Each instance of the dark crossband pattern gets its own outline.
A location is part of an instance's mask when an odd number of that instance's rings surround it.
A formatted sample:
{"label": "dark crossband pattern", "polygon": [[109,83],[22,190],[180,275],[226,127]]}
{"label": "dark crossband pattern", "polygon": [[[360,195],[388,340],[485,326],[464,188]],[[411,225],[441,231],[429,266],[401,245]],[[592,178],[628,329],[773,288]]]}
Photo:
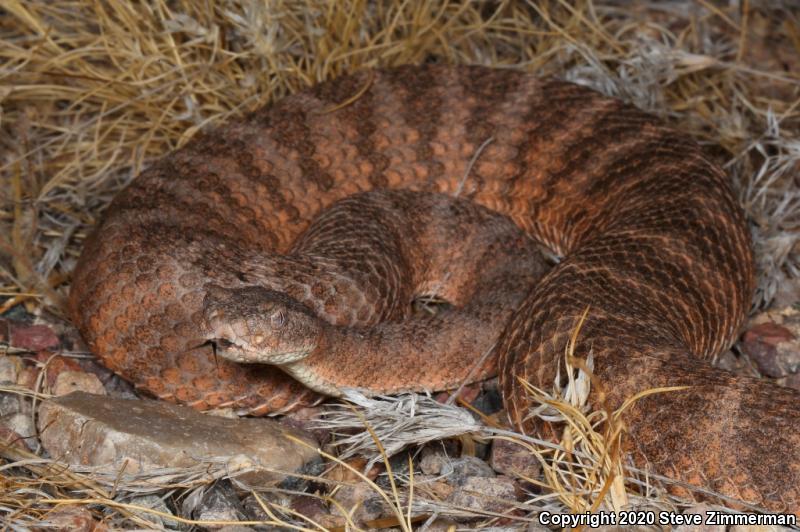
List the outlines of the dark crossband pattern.
{"label": "dark crossband pattern", "polygon": [[[709,368],[708,360],[732,343],[748,309],[753,289],[753,261],[747,227],[724,174],[693,141],[631,106],[576,85],[509,70],[431,65],[361,72],[301,91],[240,121],[207,132],[145,171],[113,202],[84,251],[74,277],[71,314],[93,351],[112,369],[156,396],[204,408],[231,406],[258,414],[284,410],[314,398],[301,384],[266,366],[215,360],[207,347],[197,347],[209,334],[203,303],[211,287],[269,286],[273,274],[301,286],[314,286],[314,267],[281,267],[281,259],[320,212],[347,196],[383,187],[458,195],[510,218],[523,230],[564,257],[526,296],[502,328],[497,351],[504,400],[512,420],[523,430],[550,430],[525,421],[529,403],[518,378],[550,390],[567,339],[587,306],[591,309],[578,341],[578,356],[594,355],[595,370],[614,408],[631,395],[652,387],[686,385],[691,389],[643,398],[624,417],[631,431],[624,441],[639,465],[650,465],[657,472],[777,511],[797,512],[800,505],[800,397],[797,392]],[[340,382],[369,387],[353,377],[364,374],[342,363]]]}

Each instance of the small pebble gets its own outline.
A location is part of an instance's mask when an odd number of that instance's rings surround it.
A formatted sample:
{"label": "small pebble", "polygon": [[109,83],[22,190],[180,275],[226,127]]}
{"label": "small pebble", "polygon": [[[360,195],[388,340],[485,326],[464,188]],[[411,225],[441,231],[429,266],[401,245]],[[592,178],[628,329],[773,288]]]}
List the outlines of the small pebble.
{"label": "small pebble", "polygon": [[769,377],[776,378],[783,377],[791,373],[796,373],[800,363],[800,343],[792,332],[786,326],[768,322],[751,327],[743,336],[742,347],[745,352],[756,365],[761,373]]}
{"label": "small pebble", "polygon": [[4,430],[13,443],[22,442],[30,451],[36,447],[36,433],[32,417],[29,413],[19,413],[11,414],[0,418],[0,425]]}
{"label": "small pebble", "polygon": [[74,532],[93,532],[97,523],[91,513],[85,506],[70,505],[68,506],[60,506],[45,515],[43,522],[39,525],[45,530],[60,530]]}
{"label": "small pebble", "polygon": [[[333,497],[346,512],[351,513],[353,521],[357,524],[377,519],[390,513],[392,510],[387,507],[385,502],[374,488],[363,482],[352,485],[343,485],[338,488]],[[344,517],[344,515],[337,505],[331,505],[331,515]]]}
{"label": "small pebble", "polygon": [[80,371],[62,371],[57,376],[52,390],[52,394],[57,396],[66,395],[73,392],[83,392],[96,395],[106,395],[106,391],[103,385],[97,376],[93,374]]}
{"label": "small pebble", "polygon": [[19,374],[23,368],[23,363],[21,358],[16,356],[7,355],[5,356],[0,356],[0,383],[9,384],[16,384]]}
{"label": "small pebble", "polygon": [[513,510],[514,504],[522,496],[522,492],[517,485],[511,478],[503,476],[492,477],[480,476],[472,476],[464,479],[447,500],[455,505],[474,509],[501,513]]}
{"label": "small pebble", "polygon": [[538,460],[528,448],[517,443],[507,440],[498,438],[493,440],[490,453],[489,464],[493,470],[498,473],[507,475],[513,478],[520,478],[535,479],[541,474],[541,466]]}
{"label": "small pebble", "polygon": [[497,475],[494,471],[485,461],[473,456],[466,456],[452,459],[447,462],[440,473],[448,476],[447,481],[455,485],[461,485],[467,478],[476,477],[493,477]]}
{"label": "small pebble", "polygon": [[419,467],[422,472],[427,475],[437,475],[441,473],[444,468],[452,459],[441,446],[437,445],[433,446],[427,446],[422,449],[421,453],[421,457],[419,461]]}
{"label": "small pebble", "polygon": [[26,401],[21,395],[14,393],[0,393],[0,418],[17,413],[29,411],[29,409],[26,405]]}
{"label": "small pebble", "polygon": [[340,516],[333,516],[328,507],[322,500],[317,497],[307,496],[297,496],[292,500],[291,509],[299,513],[312,519],[324,527],[329,528],[343,526],[345,522]]}
{"label": "small pebble", "polygon": [[[164,500],[160,497],[156,495],[145,495],[129,499],[128,503],[135,506],[151,509],[164,514],[170,515],[174,515]],[[131,510],[134,514],[158,527],[159,529],[164,528],[174,530],[182,530],[188,527],[177,521],[167,518],[142,510]]]}
{"label": "small pebble", "polygon": [[[224,480],[218,482],[204,492],[198,505],[192,510],[192,518],[202,521],[240,521],[246,519],[246,512],[229,481]],[[226,525],[218,525],[204,524],[203,527],[212,530],[216,530],[221,528]]]}
{"label": "small pebble", "polygon": [[11,347],[35,352],[45,350],[58,348],[60,340],[49,326],[41,325],[19,326],[12,323],[11,327],[10,342]]}
{"label": "small pebble", "polygon": [[27,440],[13,430],[6,426],[4,426],[0,421],[0,443],[7,445],[15,449],[25,451],[29,451],[33,450],[32,445],[30,448],[27,444]]}

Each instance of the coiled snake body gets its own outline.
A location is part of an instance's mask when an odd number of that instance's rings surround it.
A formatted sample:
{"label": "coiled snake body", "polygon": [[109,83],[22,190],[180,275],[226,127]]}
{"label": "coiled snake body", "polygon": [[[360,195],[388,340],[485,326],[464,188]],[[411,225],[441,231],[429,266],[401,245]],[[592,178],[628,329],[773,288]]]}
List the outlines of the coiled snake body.
{"label": "coiled snake body", "polygon": [[[731,344],[748,309],[753,288],[752,254],[746,224],[723,172],[691,140],[631,106],[571,83],[542,79],[517,71],[430,65],[357,73],[301,91],[242,120],[202,135],[142,173],[113,203],[86,246],[74,275],[70,312],[90,347],[110,368],[157,396],[203,408],[231,406],[258,414],[282,410],[312,398],[312,393],[281,372],[266,366],[214,358],[206,342],[224,329],[239,336],[247,332],[247,318],[234,326],[220,319],[244,305],[281,327],[286,314],[259,307],[265,293],[288,292],[288,309],[311,309],[340,324],[375,322],[401,296],[379,279],[395,270],[378,265],[362,271],[364,278],[375,277],[375,294],[358,294],[320,262],[283,259],[317,214],[347,196],[375,189],[404,189],[458,196],[509,217],[524,231],[564,257],[519,301],[506,305],[495,350],[505,404],[513,422],[524,431],[534,427],[525,417],[529,401],[519,379],[550,390],[567,341],[588,306],[575,355],[595,357],[594,371],[606,390],[605,404],[618,408],[624,399],[655,386],[689,386],[684,390],[644,397],[628,411],[626,449],[641,466],[647,461],[656,472],[776,511],[797,512],[800,507],[800,415],[797,392],[710,368],[706,361]],[[368,389],[371,380],[391,383],[401,375],[353,367],[342,351],[341,382]],[[424,343],[416,360],[427,368],[459,365],[457,348],[426,362]],[[334,295],[350,294],[345,311]],[[422,260],[412,253],[396,262]],[[380,308],[363,301],[380,301]]]}

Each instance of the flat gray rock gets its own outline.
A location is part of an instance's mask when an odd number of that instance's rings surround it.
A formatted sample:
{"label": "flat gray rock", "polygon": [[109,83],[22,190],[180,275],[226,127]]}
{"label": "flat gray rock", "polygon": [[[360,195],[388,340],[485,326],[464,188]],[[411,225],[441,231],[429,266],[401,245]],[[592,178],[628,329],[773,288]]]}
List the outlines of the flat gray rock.
{"label": "flat gray rock", "polygon": [[[45,401],[40,407],[38,421],[42,444],[52,458],[75,464],[94,466],[108,466],[110,471],[120,471],[124,462],[126,473],[142,472],[167,467],[188,467],[212,460],[224,460],[239,464],[250,463],[266,470],[247,474],[242,480],[260,484],[276,484],[308,463],[318,461],[319,457],[314,450],[318,445],[311,436],[299,430],[286,427],[274,420],[261,418],[232,419],[206,415],[189,408],[158,401],[125,399],[76,392]],[[309,448],[292,441],[287,434],[309,443]]]}

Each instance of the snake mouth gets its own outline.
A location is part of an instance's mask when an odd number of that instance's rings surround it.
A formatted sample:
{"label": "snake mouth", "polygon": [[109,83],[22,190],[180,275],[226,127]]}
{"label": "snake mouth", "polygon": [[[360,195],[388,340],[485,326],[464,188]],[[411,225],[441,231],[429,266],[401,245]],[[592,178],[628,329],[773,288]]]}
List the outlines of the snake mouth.
{"label": "snake mouth", "polygon": [[214,354],[228,360],[235,362],[244,363],[251,362],[252,358],[249,354],[245,347],[226,338],[212,338],[207,341],[211,344]]}
{"label": "snake mouth", "polygon": [[296,350],[286,350],[279,352],[265,352],[263,348],[257,348],[232,341],[226,338],[213,338],[208,341],[212,345],[215,354],[227,360],[238,363],[253,364],[265,364],[279,366],[290,364],[300,361],[307,357],[314,350],[311,347],[307,348],[304,347]]}

